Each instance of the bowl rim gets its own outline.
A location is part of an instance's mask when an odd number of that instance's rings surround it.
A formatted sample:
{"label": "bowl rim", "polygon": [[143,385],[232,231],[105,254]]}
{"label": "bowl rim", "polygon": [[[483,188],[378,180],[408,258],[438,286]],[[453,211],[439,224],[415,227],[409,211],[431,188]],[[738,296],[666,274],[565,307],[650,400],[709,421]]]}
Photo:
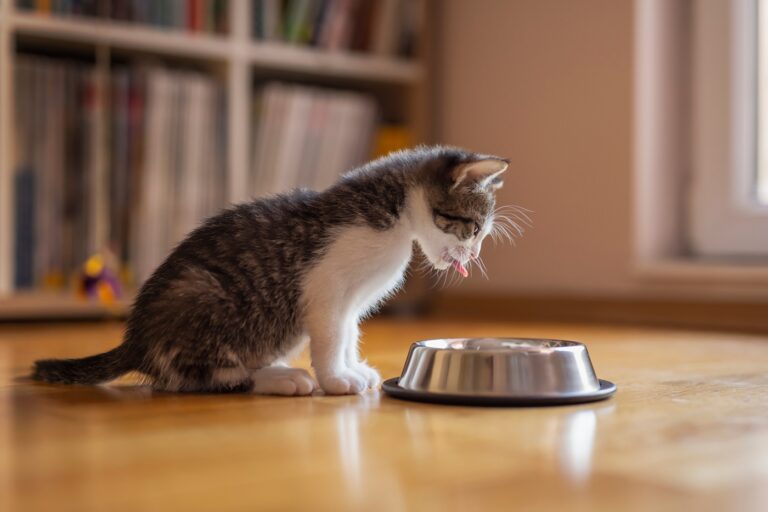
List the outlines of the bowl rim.
{"label": "bowl rim", "polygon": [[569,340],[553,338],[519,337],[492,337],[469,337],[447,338],[434,338],[415,341],[411,345],[409,352],[417,348],[454,353],[479,354],[510,353],[519,352],[540,353],[544,353],[541,347],[520,345],[516,347],[495,347],[478,349],[456,348],[448,346],[438,346],[430,345],[439,342],[458,342],[470,340],[495,340],[506,341],[537,342],[542,344],[547,343],[553,343],[556,345],[545,347],[553,351],[573,351],[582,348],[588,353],[587,347],[585,343]]}

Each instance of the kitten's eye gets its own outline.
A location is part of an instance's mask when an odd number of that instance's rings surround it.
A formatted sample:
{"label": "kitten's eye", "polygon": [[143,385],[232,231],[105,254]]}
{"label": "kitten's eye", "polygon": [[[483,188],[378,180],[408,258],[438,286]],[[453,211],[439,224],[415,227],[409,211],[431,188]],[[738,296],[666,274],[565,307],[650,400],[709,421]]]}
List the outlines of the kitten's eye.
{"label": "kitten's eye", "polygon": [[473,220],[465,217],[449,214],[449,213],[437,210],[434,210],[434,214],[441,217],[453,222],[459,222],[468,224],[475,222]]}
{"label": "kitten's eye", "polygon": [[473,236],[477,236],[479,233],[481,229],[479,224],[476,221],[474,225]]}

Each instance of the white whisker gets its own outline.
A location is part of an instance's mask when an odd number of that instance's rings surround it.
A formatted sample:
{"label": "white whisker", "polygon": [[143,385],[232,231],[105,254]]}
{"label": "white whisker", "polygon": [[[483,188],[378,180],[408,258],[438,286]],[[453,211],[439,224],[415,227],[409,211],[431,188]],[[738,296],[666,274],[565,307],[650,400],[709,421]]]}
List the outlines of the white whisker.
{"label": "white whisker", "polygon": [[514,217],[522,223],[530,227],[534,224],[529,214],[533,214],[534,212],[520,206],[511,204],[496,208],[493,213],[494,216],[499,215],[508,214]]}
{"label": "white whisker", "polygon": [[487,281],[489,278],[487,274],[485,266],[480,257],[479,256],[474,260],[473,261],[474,263],[480,271],[483,276],[484,276]]}

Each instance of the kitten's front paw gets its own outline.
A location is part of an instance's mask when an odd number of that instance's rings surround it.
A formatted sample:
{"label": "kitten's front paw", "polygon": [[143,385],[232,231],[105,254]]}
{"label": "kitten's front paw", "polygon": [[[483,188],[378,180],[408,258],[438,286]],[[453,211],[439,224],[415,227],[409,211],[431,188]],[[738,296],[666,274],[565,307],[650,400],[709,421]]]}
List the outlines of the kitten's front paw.
{"label": "kitten's front paw", "polygon": [[349,369],[345,369],[340,371],[327,374],[322,376],[318,375],[318,381],[320,386],[326,394],[331,395],[357,394],[369,388],[366,381],[362,375]]}
{"label": "kitten's front paw", "polygon": [[380,385],[381,381],[381,377],[378,371],[364,362],[358,362],[350,366],[352,370],[360,375],[365,379],[368,388],[375,389]]}

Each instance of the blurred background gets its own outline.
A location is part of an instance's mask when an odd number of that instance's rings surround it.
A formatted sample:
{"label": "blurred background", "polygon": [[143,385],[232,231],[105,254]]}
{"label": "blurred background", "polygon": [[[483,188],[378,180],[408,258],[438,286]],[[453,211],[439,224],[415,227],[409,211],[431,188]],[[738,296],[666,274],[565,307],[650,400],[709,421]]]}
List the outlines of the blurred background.
{"label": "blurred background", "polygon": [[766,90],[768,19],[761,0],[171,0],[1,0],[0,17],[0,318],[4,320],[124,316],[134,291],[179,239],[202,219],[230,203],[301,186],[323,189],[342,171],[387,152],[421,143],[451,144],[508,157],[512,163],[498,201],[530,209],[533,224],[515,244],[486,245],[483,255],[489,278],[476,274],[454,286],[440,287],[417,272],[384,314],[463,317],[481,320],[519,319],[634,323],[756,330],[768,330],[768,176],[763,126],[768,114],[762,91]]}

